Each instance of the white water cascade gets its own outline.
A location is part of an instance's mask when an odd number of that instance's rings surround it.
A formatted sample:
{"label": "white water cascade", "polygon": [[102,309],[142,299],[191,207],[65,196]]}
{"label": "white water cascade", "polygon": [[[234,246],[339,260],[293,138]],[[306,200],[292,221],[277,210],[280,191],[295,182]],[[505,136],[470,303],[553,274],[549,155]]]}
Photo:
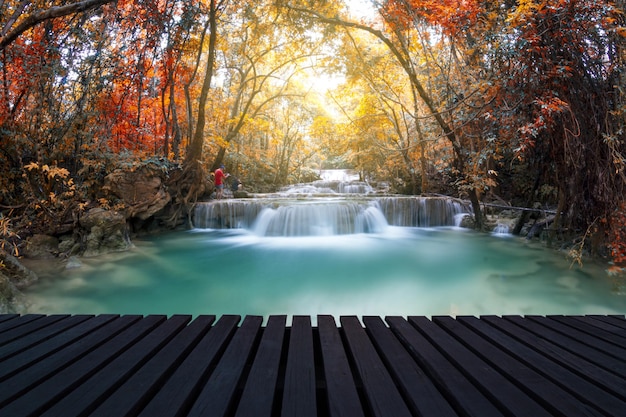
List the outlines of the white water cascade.
{"label": "white water cascade", "polygon": [[260,236],[322,236],[367,233],[383,233],[389,226],[408,227],[428,227],[455,226],[460,215],[471,212],[469,206],[457,200],[445,197],[395,196],[377,194],[371,186],[365,182],[350,180],[321,180],[312,183],[295,185],[284,189],[275,194],[259,194],[250,199],[228,199],[198,203],[195,209],[193,221],[196,228],[203,229],[247,229]]}
{"label": "white water cascade", "polygon": [[494,229],[493,228],[492,234],[495,236],[511,236],[510,228],[509,225],[498,223]]}

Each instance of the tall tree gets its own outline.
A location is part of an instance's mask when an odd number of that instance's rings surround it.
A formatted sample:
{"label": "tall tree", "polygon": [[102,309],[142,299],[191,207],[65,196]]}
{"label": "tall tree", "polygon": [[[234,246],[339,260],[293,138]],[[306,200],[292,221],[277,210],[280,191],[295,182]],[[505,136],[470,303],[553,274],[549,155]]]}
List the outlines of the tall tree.
{"label": "tall tree", "polygon": [[542,182],[557,187],[559,196],[558,216],[555,225],[570,231],[584,231],[592,226],[603,234],[601,219],[610,219],[623,200],[626,162],[626,133],[623,129],[624,123],[623,82],[624,70],[623,53],[624,35],[623,31],[624,19],[623,11],[610,1],[569,0],[556,3],[526,1],[509,10],[508,25],[501,55],[495,63],[502,72],[503,97],[499,107],[502,122],[509,133],[508,138],[520,157],[541,158]]}

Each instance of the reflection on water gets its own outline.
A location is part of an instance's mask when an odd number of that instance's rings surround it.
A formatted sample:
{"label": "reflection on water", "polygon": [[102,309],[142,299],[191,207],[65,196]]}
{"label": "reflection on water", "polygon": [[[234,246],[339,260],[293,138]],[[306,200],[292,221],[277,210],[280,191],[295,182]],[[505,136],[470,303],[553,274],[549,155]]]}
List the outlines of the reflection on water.
{"label": "reflection on water", "polygon": [[96,259],[86,259],[80,268],[70,269],[45,277],[27,291],[33,313],[201,314],[310,315],[422,315],[541,314],[624,314],[626,310],[626,295],[615,294],[602,266],[587,263],[583,269],[571,268],[564,256],[513,238],[496,238],[455,228],[422,229],[389,227],[380,233],[305,237],[263,237],[244,230],[200,230],[174,233],[137,242],[132,252]]}

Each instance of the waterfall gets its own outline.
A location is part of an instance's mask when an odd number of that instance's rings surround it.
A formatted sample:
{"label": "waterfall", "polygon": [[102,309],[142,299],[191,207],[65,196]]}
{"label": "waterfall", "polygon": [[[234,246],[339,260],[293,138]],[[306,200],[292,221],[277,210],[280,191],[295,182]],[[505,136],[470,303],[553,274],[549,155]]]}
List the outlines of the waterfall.
{"label": "waterfall", "polygon": [[359,175],[356,171],[347,169],[330,169],[328,170],[321,170],[319,174],[322,180],[353,181],[359,181]]}
{"label": "waterfall", "polygon": [[493,228],[492,234],[496,236],[509,236],[511,233],[508,225],[504,224],[498,223],[494,229]]}
{"label": "waterfall", "polygon": [[447,226],[453,226],[457,224],[456,219],[459,214],[468,212],[469,208],[463,205],[459,202],[448,198],[436,197],[382,197],[377,200],[390,225],[405,227],[424,227]]}
{"label": "waterfall", "polygon": [[275,194],[258,195],[253,199],[228,199],[197,203],[192,220],[196,228],[213,229],[247,229],[260,236],[322,236],[364,233],[383,233],[389,226],[400,227],[434,227],[458,225],[458,219],[463,215],[471,212],[470,206],[453,199],[445,197],[399,196],[377,195],[368,183],[360,181],[346,181],[331,179],[290,186]]}
{"label": "waterfall", "polygon": [[359,203],[347,202],[335,203],[319,202],[317,203],[304,203],[285,205],[274,208],[266,208],[259,216],[253,227],[253,233],[262,236],[325,236],[375,232],[383,230],[386,226],[385,216],[378,216],[371,211],[376,209]]}
{"label": "waterfall", "polygon": [[258,215],[265,207],[265,206],[252,200],[248,201],[244,200],[227,199],[213,202],[203,202],[197,203],[194,211],[193,220],[194,227],[204,229],[227,229],[250,228],[255,221]]}
{"label": "waterfall", "polygon": [[353,182],[349,183],[345,182],[340,182],[337,187],[339,193],[354,194],[367,194],[373,192],[373,188],[368,184],[364,182]]}
{"label": "waterfall", "polygon": [[383,213],[375,206],[371,206],[364,210],[361,215],[358,224],[362,227],[356,231],[362,233],[383,233],[388,226],[388,223]]}
{"label": "waterfall", "polygon": [[261,236],[306,236],[335,235],[359,233],[378,233],[384,231],[388,226],[409,227],[426,227],[455,226],[460,214],[469,212],[469,208],[456,201],[442,197],[367,197],[362,197],[336,199],[326,198],[288,199],[275,197],[235,200],[223,200],[196,204],[193,220],[195,228],[230,229],[248,229]]}
{"label": "waterfall", "polygon": [[375,191],[368,183],[360,181],[325,180],[320,180],[311,183],[297,184],[283,188],[279,193],[285,195],[293,195],[340,194],[367,194]]}

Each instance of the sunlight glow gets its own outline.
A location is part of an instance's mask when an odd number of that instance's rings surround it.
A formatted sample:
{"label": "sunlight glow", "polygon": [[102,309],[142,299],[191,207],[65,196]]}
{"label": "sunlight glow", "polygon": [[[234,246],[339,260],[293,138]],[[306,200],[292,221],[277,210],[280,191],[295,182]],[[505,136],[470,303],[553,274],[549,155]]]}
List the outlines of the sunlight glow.
{"label": "sunlight glow", "polygon": [[348,11],[353,18],[371,20],[377,16],[377,11],[373,5],[372,0],[347,0],[346,3],[348,7]]}

